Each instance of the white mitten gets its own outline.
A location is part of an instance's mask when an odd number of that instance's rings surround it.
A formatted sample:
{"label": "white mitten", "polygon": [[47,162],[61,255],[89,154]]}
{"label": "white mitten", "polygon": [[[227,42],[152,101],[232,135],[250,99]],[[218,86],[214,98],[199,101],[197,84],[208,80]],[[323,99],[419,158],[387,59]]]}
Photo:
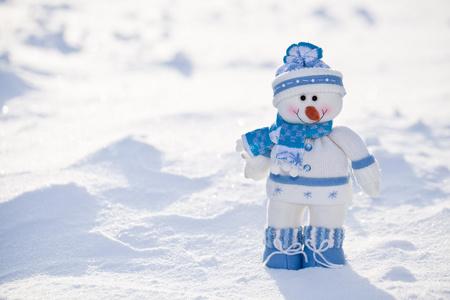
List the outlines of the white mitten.
{"label": "white mitten", "polygon": [[372,197],[376,197],[380,194],[381,188],[381,184],[380,180],[377,180],[377,181],[361,186],[361,189],[368,195]]}
{"label": "white mitten", "polygon": [[365,193],[372,197],[376,197],[380,194],[381,186],[380,179],[381,173],[378,162],[376,160],[374,163],[364,168],[360,169],[353,170],[354,175],[357,183]]}
{"label": "white mitten", "polygon": [[244,151],[244,147],[243,144],[242,139],[238,139],[236,142],[236,152],[240,153],[240,152]]}
{"label": "white mitten", "polygon": [[264,179],[268,174],[270,165],[270,160],[269,158],[262,155],[257,156],[255,157],[251,157],[245,152],[241,152],[241,155],[245,160],[246,161],[244,169],[244,174],[245,178],[248,178],[253,179],[257,181]]}

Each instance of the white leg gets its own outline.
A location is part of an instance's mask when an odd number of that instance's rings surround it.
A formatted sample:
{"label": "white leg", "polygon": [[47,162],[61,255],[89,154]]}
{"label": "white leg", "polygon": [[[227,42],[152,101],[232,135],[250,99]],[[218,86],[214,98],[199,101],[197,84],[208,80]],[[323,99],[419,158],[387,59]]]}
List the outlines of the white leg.
{"label": "white leg", "polygon": [[306,206],[304,205],[295,204],[278,201],[271,200],[269,199],[267,210],[267,222],[269,227],[280,229],[285,228],[296,228],[301,226],[303,216]]}
{"label": "white leg", "polygon": [[310,225],[317,227],[334,228],[342,228],[345,220],[347,209],[347,204],[340,205],[308,205],[309,213],[309,221]]}

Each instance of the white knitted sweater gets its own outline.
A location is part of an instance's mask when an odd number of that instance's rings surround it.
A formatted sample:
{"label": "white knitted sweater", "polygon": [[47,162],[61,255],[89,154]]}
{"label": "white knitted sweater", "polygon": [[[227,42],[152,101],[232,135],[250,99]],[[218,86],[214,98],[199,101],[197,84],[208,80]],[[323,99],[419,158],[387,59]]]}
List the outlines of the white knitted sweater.
{"label": "white knitted sweater", "polygon": [[[350,180],[348,179],[350,173],[349,162],[364,162],[358,168],[353,171],[358,184],[362,186],[380,179],[381,173],[377,161],[372,158],[364,142],[357,134],[347,127],[339,126],[333,128],[332,132],[326,136],[314,139],[307,138],[305,142],[305,150],[303,156],[303,168],[298,172],[297,176],[293,176],[289,169],[280,169],[271,164],[271,174],[267,181],[267,193],[270,198],[276,200],[296,203],[324,205],[340,204],[350,202],[353,194]],[[271,158],[273,162],[275,151],[273,147]]]}

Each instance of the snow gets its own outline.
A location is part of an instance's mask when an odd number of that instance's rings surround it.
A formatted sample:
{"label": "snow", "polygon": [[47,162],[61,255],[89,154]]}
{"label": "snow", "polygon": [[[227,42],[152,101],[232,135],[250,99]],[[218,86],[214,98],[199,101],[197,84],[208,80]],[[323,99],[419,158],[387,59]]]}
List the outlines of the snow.
{"label": "snow", "polygon": [[[125,1],[51,0],[29,1],[0,1],[0,221],[0,298],[13,299],[133,298],[137,299],[449,299],[450,223],[450,86],[447,81],[450,75],[450,4],[446,1],[377,1],[303,2],[281,1]],[[302,41],[310,42],[324,48],[323,61],[343,73],[346,91],[343,110],[335,123],[349,126],[363,137],[382,167],[382,195],[372,200],[357,189],[346,220],[345,248],[348,264],[337,270],[314,268],[297,271],[269,270],[261,264],[266,198],[264,184],[243,179],[241,158],[234,152],[235,140],[244,132],[272,124],[276,111],[271,105],[271,81],[288,45]]]}

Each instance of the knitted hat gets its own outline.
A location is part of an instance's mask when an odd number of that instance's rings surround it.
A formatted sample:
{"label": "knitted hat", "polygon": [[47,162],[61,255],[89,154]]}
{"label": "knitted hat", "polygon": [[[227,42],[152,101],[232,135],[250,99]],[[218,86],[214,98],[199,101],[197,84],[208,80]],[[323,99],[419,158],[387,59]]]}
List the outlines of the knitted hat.
{"label": "knitted hat", "polygon": [[272,87],[274,92],[273,103],[275,107],[284,99],[297,94],[317,92],[323,92],[338,93],[344,96],[346,92],[343,86],[342,78],[342,74],[338,71],[330,69],[330,67],[320,60],[322,57],[322,49],[310,43],[300,42],[301,43],[291,45],[287,50],[283,60],[285,64],[278,68],[276,72],[276,77],[272,83]]}

